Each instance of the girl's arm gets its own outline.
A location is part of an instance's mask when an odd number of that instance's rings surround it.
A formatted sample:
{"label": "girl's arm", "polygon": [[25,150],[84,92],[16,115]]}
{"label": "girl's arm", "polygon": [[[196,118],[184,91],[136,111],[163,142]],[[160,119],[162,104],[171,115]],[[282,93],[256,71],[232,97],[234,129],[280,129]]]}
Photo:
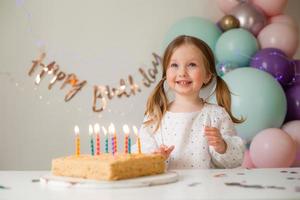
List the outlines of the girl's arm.
{"label": "girl's arm", "polygon": [[214,165],[220,168],[233,168],[241,166],[243,159],[244,155],[245,147],[243,140],[238,136],[237,136],[235,128],[233,123],[230,117],[224,108],[222,108],[220,113],[218,117],[219,117],[221,122],[218,127],[223,139],[226,144],[226,151],[222,154],[218,153],[214,148],[210,146],[209,149],[212,157],[212,161]]}

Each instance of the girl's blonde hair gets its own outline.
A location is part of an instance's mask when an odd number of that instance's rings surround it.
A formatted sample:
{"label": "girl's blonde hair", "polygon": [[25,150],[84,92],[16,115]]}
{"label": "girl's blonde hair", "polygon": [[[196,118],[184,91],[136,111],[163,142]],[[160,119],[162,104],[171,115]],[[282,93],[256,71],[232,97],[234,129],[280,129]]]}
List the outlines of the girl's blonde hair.
{"label": "girl's blonde hair", "polygon": [[166,72],[172,55],[177,48],[185,44],[190,44],[195,46],[201,50],[205,68],[207,72],[211,74],[212,76],[208,83],[204,84],[203,87],[206,87],[213,79],[215,76],[217,82],[215,91],[218,105],[224,107],[230,116],[234,123],[241,123],[245,120],[235,118],[231,112],[231,94],[228,87],[226,83],[222,78],[218,76],[215,66],[215,59],[212,51],[208,45],[203,41],[195,37],[182,35],[175,38],[167,47],[163,56],[162,63],[163,69],[162,74],[162,78],[156,86],[150,95],[147,102],[146,108],[145,115],[148,116],[148,120],[144,122],[145,126],[149,125],[156,124],[155,131],[160,127],[160,123],[163,117],[167,110],[168,104],[168,99],[165,92],[164,86],[164,82],[166,79]]}

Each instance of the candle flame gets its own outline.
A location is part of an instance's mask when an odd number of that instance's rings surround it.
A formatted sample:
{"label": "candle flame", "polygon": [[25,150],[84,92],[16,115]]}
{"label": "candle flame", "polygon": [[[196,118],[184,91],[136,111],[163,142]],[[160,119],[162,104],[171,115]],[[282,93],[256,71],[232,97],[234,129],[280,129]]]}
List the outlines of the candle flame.
{"label": "candle flame", "polygon": [[109,128],[109,133],[111,134],[115,134],[115,128],[112,122],[111,125],[110,123],[108,130]]}
{"label": "candle flame", "polygon": [[75,124],[74,130],[76,135],[79,135],[79,127],[76,125]]}
{"label": "candle flame", "polygon": [[107,131],[105,127],[103,125],[102,127],[102,132],[103,130],[105,137],[107,135]]}
{"label": "candle flame", "polygon": [[134,135],[138,135],[138,130],[136,126],[134,126],[132,128],[134,133],[136,134]]}
{"label": "candle flame", "polygon": [[93,133],[93,127],[90,123],[89,128],[89,135],[92,135]]}
{"label": "candle flame", "polygon": [[98,123],[97,122],[94,126],[94,130],[96,134],[99,134],[100,132],[100,127]]}
{"label": "candle flame", "polygon": [[130,134],[129,133],[129,128],[127,124],[126,123],[123,127],[123,130],[126,135]]}

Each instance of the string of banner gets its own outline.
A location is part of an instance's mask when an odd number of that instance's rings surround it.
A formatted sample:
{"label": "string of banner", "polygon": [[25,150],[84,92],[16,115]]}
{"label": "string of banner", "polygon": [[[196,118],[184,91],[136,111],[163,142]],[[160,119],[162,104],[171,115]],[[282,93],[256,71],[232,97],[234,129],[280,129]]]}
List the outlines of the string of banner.
{"label": "string of banner", "polygon": [[[67,92],[64,98],[64,102],[69,102],[80,91],[87,86],[87,80],[80,80],[78,76],[74,73],[67,73],[61,70],[59,65],[56,61],[52,61],[47,64],[45,64],[46,53],[44,52],[38,56],[38,58],[33,60],[28,75],[33,76],[38,69],[39,71],[35,77],[35,84],[39,85],[42,79],[47,75],[52,76],[49,83],[48,88],[50,90],[56,85],[60,84],[60,88],[61,90],[69,86],[71,87]],[[115,97],[121,98],[124,97],[130,97],[142,91],[141,87],[135,82],[132,75],[128,75],[127,81],[122,77],[119,82],[119,86],[114,87],[107,85],[93,85],[93,101],[92,110],[95,112],[100,112],[104,111],[107,106],[109,100],[111,100]],[[161,57],[155,53],[152,53],[153,58],[152,63],[152,67],[147,69],[139,68],[139,72],[142,77],[142,82],[143,86],[148,88],[154,83],[155,83],[158,72],[158,66],[161,65]]]}

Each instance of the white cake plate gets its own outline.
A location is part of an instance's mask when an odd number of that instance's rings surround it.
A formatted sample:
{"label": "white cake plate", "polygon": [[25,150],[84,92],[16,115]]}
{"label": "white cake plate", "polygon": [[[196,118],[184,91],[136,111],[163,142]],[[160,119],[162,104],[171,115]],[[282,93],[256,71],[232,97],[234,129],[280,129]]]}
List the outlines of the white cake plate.
{"label": "white cake plate", "polygon": [[172,171],[168,171],[163,174],[148,176],[129,179],[114,181],[103,181],[83,179],[79,178],[65,177],[55,176],[51,174],[47,174],[41,177],[40,180],[42,184],[49,186],[59,187],[80,188],[86,188],[103,189],[120,188],[141,187],[159,185],[165,184],[172,183],[177,181],[179,176],[176,172]]}

